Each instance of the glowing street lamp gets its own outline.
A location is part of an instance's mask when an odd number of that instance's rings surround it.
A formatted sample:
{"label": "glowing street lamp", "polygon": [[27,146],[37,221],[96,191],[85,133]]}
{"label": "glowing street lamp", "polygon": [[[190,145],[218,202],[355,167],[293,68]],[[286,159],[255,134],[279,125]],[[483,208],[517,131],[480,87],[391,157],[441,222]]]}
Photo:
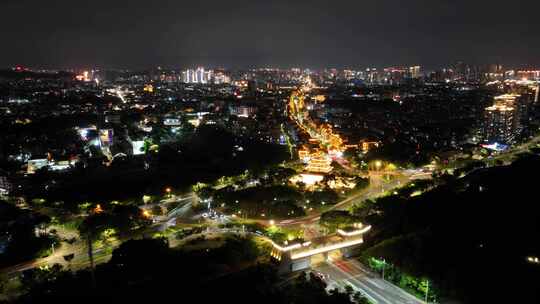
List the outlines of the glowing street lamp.
{"label": "glowing street lamp", "polygon": [[103,210],[100,204],[97,204],[97,205],[93,210],[94,213],[98,214],[103,212]]}
{"label": "glowing street lamp", "polygon": [[529,263],[540,264],[540,259],[538,257],[534,257],[530,256],[531,257],[527,257],[527,260]]}
{"label": "glowing street lamp", "polygon": [[376,161],[375,165],[377,170],[378,171],[379,171],[382,165],[382,162],[380,161]]}

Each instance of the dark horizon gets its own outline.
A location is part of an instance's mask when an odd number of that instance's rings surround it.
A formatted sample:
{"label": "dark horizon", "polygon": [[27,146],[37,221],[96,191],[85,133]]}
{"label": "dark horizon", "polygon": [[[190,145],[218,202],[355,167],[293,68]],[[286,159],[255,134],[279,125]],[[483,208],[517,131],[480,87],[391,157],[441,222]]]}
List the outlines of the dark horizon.
{"label": "dark horizon", "polygon": [[112,3],[101,0],[74,4],[65,0],[49,1],[20,0],[0,3],[0,28],[7,29],[3,34],[6,45],[0,52],[0,66],[7,67],[17,65],[46,68],[67,68],[100,67],[106,69],[144,69],[157,67],[222,66],[226,68],[271,67],[352,68],[419,65],[431,69],[448,66],[457,61],[480,65],[496,63],[512,67],[540,67],[540,42],[535,29],[540,27],[540,22],[536,15],[540,8],[538,1],[524,0],[509,4],[501,0],[469,2],[463,0],[451,1],[410,1],[405,4],[391,0],[363,3],[348,0],[330,4],[325,1],[273,1],[269,3],[250,1],[208,1],[204,3],[167,1],[138,4],[122,0]]}
{"label": "dark horizon", "polygon": [[455,68],[455,64],[462,63],[472,68],[486,68],[490,65],[497,64],[502,66],[503,70],[526,70],[531,69],[538,70],[540,67],[540,62],[538,65],[528,64],[521,64],[507,65],[499,61],[487,62],[469,62],[461,60],[455,60],[455,61],[433,65],[429,66],[417,63],[411,64],[403,64],[374,65],[354,66],[350,65],[332,66],[315,66],[293,65],[295,64],[277,66],[271,65],[252,65],[232,66],[220,64],[205,64],[197,63],[181,65],[169,65],[151,64],[139,66],[135,65],[131,66],[101,66],[97,65],[67,66],[41,65],[27,65],[18,63],[8,66],[0,66],[0,71],[4,71],[13,70],[18,67],[30,70],[35,72],[44,71],[77,72],[94,69],[104,71],[137,72],[146,72],[160,69],[166,71],[181,71],[187,69],[194,69],[198,67],[203,67],[208,70],[220,70],[237,71],[263,69],[266,68],[270,69],[289,70],[295,68],[303,70],[321,71],[326,69],[349,70],[353,70],[360,71],[364,69],[373,68],[380,70],[385,68],[398,67],[405,68],[413,66],[420,66],[422,72],[433,72],[447,68]]}

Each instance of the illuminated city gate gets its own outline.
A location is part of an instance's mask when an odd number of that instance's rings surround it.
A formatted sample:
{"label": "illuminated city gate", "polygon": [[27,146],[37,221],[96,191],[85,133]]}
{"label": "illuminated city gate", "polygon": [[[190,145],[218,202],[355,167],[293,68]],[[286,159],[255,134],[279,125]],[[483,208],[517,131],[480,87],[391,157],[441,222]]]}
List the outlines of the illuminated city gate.
{"label": "illuminated city gate", "polygon": [[329,255],[333,257],[346,258],[353,256],[358,250],[363,241],[363,234],[370,230],[372,226],[364,226],[357,224],[355,228],[346,230],[338,230],[336,234],[331,235],[305,242],[298,240],[290,242],[284,242],[283,246],[273,242],[273,248],[271,252],[271,256],[279,265],[279,270],[281,273],[292,272],[309,268],[311,267],[312,263],[319,263],[328,259]]}
{"label": "illuminated city gate", "polygon": [[342,249],[336,249],[338,250],[334,250],[318,254],[316,254],[310,257],[311,259],[311,265],[313,266],[329,261],[333,261],[342,259],[344,256]]}

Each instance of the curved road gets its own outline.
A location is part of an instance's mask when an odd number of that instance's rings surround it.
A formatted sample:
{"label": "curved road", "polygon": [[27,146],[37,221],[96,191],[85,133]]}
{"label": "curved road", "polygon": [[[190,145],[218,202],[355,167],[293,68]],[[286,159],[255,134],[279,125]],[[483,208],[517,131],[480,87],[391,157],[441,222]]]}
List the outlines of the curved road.
{"label": "curved road", "polygon": [[[403,174],[396,174],[394,179],[386,183],[383,181],[381,176],[377,174],[370,174],[370,185],[366,188],[346,198],[324,211],[337,210],[342,210],[346,209],[355,203],[361,202],[370,199],[374,199],[393,189],[397,188],[404,185],[410,181],[410,176]],[[275,225],[280,226],[290,226],[313,223],[319,220],[322,212],[316,212],[305,217],[297,219],[281,221]],[[266,223],[269,221],[263,221]]]}

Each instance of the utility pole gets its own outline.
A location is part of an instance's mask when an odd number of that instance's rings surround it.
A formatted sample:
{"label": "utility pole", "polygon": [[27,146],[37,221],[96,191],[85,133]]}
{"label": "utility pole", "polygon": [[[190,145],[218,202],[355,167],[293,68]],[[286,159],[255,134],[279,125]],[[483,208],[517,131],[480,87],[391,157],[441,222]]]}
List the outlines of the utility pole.
{"label": "utility pole", "polygon": [[428,303],[430,302],[428,302],[429,286],[429,280],[427,280],[427,284],[425,298],[425,302]]}
{"label": "utility pole", "polygon": [[92,286],[95,290],[96,286],[95,271],[94,267],[93,250],[92,239],[90,235],[90,233],[88,233],[87,236],[87,242],[88,254],[90,262],[90,266],[91,278]]}
{"label": "utility pole", "polygon": [[386,262],[384,258],[382,261],[383,261],[383,266],[382,275],[382,279],[384,282],[385,270]]}

